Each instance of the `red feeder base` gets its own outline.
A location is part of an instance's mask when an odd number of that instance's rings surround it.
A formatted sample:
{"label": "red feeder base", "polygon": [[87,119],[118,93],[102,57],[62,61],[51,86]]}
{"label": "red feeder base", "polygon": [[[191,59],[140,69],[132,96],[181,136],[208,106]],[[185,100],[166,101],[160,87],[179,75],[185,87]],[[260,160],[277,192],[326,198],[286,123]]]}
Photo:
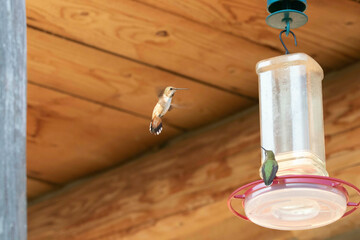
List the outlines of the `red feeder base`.
{"label": "red feeder base", "polygon": [[[327,225],[354,212],[359,207],[360,202],[350,202],[348,193],[345,187],[352,188],[360,195],[360,190],[352,184],[342,180],[334,178],[312,175],[289,175],[276,178],[271,186],[266,186],[262,180],[258,180],[243,186],[239,188],[231,194],[228,200],[228,207],[236,216],[253,222],[264,227],[285,230],[297,230],[314,228]],[[245,210],[246,216],[240,213],[233,208],[232,203],[234,199],[242,199],[242,206]],[[347,206],[352,208],[346,211]]]}

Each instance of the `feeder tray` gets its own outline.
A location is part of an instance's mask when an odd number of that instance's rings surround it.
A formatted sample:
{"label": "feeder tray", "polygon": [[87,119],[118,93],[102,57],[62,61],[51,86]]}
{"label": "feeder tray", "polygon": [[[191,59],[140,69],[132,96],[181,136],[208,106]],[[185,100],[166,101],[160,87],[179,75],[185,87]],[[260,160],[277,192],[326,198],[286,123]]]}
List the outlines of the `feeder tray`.
{"label": "feeder tray", "polygon": [[[348,193],[345,187],[352,188],[360,195],[360,189],[348,182],[339,179],[321,176],[309,175],[287,175],[275,178],[273,183],[270,187],[265,186],[263,180],[258,180],[243,186],[239,188],[231,194],[228,200],[228,207],[236,216],[253,222],[264,227],[282,230],[301,230],[315,228],[324,226],[350,214],[359,208],[360,202],[350,202]],[[238,212],[232,205],[233,200],[238,200],[241,199],[246,216]],[[351,209],[346,212],[347,207],[352,207]]]}

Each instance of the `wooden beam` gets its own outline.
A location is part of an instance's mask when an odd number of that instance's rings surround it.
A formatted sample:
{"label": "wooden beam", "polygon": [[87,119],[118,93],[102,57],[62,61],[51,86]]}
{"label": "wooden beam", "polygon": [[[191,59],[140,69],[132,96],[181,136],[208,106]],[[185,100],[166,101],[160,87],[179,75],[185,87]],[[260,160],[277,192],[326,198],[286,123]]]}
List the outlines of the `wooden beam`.
{"label": "wooden beam", "polygon": [[71,39],[145,63],[185,75],[196,79],[234,92],[253,97],[257,97],[257,77],[254,71],[254,66],[259,60],[280,54],[279,52],[267,47],[224,33],[202,24],[179,17],[161,10],[132,1],[100,0],[72,0],[68,1],[54,0],[43,1],[39,0],[27,0],[27,7],[28,25]]}
{"label": "wooden beam", "polygon": [[157,101],[157,89],[163,88],[167,86],[188,87],[190,91],[183,91],[175,96],[174,103],[183,107],[166,115],[165,122],[185,129],[195,128],[223,118],[254,104],[255,102],[233,94],[189,80],[189,79],[172,74],[91,48],[32,29],[28,27],[28,76],[30,81],[55,90],[69,93],[75,96],[123,111],[142,117],[149,121],[153,108]]}
{"label": "wooden beam", "polygon": [[360,119],[360,101],[359,97],[360,89],[359,82],[360,84],[360,74],[356,74],[359,70],[360,64],[358,63],[348,67],[346,71],[340,71],[329,74],[325,79],[323,95],[324,93],[324,118],[328,135],[336,134],[347,129],[353,129],[358,127]]}
{"label": "wooden beam", "polygon": [[25,240],[27,237],[26,194],[26,86],[26,33],[25,2],[22,0],[2,0],[0,10],[0,51],[1,55],[0,68],[0,239],[12,239]]}
{"label": "wooden beam", "polygon": [[158,136],[151,135],[148,130],[149,120],[138,117],[112,109],[61,93],[31,84],[28,84],[28,120],[27,137],[28,147],[27,151],[28,171],[28,176],[38,179],[60,184],[73,180],[118,164],[175,136],[183,132],[170,126],[165,126],[162,134]]}
{"label": "wooden beam", "polygon": [[[259,141],[259,117],[257,108],[253,108],[221,123],[196,133],[191,133],[172,142],[158,152],[145,156],[116,169],[62,191],[43,201],[36,203],[29,208],[29,239],[35,240],[50,239],[197,239],[229,239],[240,235],[245,239],[288,239],[292,238],[303,239],[325,238],[345,232],[360,226],[357,212],[331,225],[331,231],[326,227],[301,232],[277,231],[263,228],[234,217],[228,210],[226,204],[227,197],[236,187],[259,178],[260,156]],[[359,186],[360,180],[358,159],[360,158],[360,125],[359,120],[360,86],[359,75],[360,63],[331,76],[324,83],[325,110],[330,116],[325,121],[327,160],[327,169],[332,177],[337,177]],[[344,106],[340,108],[338,104],[331,104],[331,101],[341,101]],[[334,88],[338,82],[347,87]],[[354,192],[349,192],[352,197]]]}
{"label": "wooden beam", "polygon": [[[305,13],[309,16],[309,22],[304,26],[298,29],[294,30],[297,36],[299,45],[295,49],[292,37],[285,40],[291,52],[304,52],[314,57],[325,70],[329,70],[338,69],[360,59],[360,35],[355,33],[360,33],[360,21],[359,17],[360,8],[360,4],[346,0],[318,0],[309,2]],[[266,10],[266,2],[263,0],[233,0],[229,1],[209,0],[200,0],[196,1],[190,0],[135,0],[146,4],[194,21],[200,22],[218,30],[231,33],[235,35],[253,42],[276,49],[283,52],[283,47],[278,39],[279,30],[271,28],[266,24],[265,19],[269,14]]]}
{"label": "wooden beam", "polygon": [[333,237],[328,238],[325,240],[354,240],[359,238],[360,234],[360,228],[356,228],[358,229],[355,229],[351,231],[347,232],[343,234],[337,235]]}

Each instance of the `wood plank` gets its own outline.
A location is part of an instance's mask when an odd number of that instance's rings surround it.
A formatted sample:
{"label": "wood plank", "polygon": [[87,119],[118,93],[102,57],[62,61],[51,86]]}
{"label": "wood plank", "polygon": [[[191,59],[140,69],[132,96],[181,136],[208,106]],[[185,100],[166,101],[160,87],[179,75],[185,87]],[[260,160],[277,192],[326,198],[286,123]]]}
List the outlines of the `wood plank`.
{"label": "wood plank", "polygon": [[[347,0],[319,0],[309,2],[305,13],[309,16],[309,21],[305,26],[294,30],[297,36],[299,45],[295,49],[292,37],[285,41],[291,52],[305,52],[312,56],[327,70],[340,69],[348,64],[360,59],[360,25],[360,4]],[[254,1],[242,0],[221,1],[215,0],[200,0],[196,1],[188,0],[135,0],[144,3],[183,17],[202,23],[219,30],[231,33],[244,39],[277,49],[283,52],[283,48],[278,38],[280,30],[274,29],[266,25],[265,19],[268,15],[266,8],[266,3],[262,0],[252,0]]]}
{"label": "wood plank", "polygon": [[360,228],[353,230],[346,233],[345,234],[337,235],[327,239],[325,240],[352,240],[357,239],[360,235]]}
{"label": "wood plank", "polygon": [[151,135],[148,130],[149,121],[132,115],[108,108],[31,84],[28,85],[28,123],[27,138],[28,146],[27,150],[28,170],[28,176],[56,183],[63,183],[117,164],[134,156],[180,133],[180,131],[169,126],[165,127],[163,133],[158,136]]}
{"label": "wood plank", "polygon": [[[356,213],[331,225],[331,232],[328,227],[299,232],[277,231],[262,228],[234,217],[228,210],[226,204],[227,197],[236,187],[259,178],[260,156],[259,141],[260,143],[258,107],[252,109],[231,118],[222,123],[195,133],[190,133],[174,141],[158,152],[144,157],[85,182],[59,192],[51,198],[33,205],[29,209],[29,217],[31,221],[29,228],[29,239],[173,239],[230,239],[241,234],[242,238],[265,239],[288,239],[292,237],[300,239],[321,239],[335,234],[337,235],[359,226]],[[360,185],[359,165],[357,161],[360,157],[360,125],[338,125],[336,133],[332,128],[330,135],[327,130],[330,121],[325,121],[327,160],[330,176],[341,178],[358,186]],[[339,74],[338,80],[346,85],[354,79],[344,78]],[[325,105],[326,111],[332,112],[333,105]],[[357,116],[359,108],[348,114]],[[55,222],[53,216],[62,209]],[[325,81],[325,84],[334,84],[334,81]],[[351,89],[345,88],[348,94],[352,94]],[[359,72],[359,68],[349,70]]]}
{"label": "wood plank", "polygon": [[194,128],[215,121],[232,114],[249,106],[255,102],[233,94],[226,92],[150,67],[116,56],[47,34],[28,27],[28,43],[29,48],[28,59],[28,77],[30,81],[92,100],[143,116],[150,120],[152,111],[157,101],[157,88],[168,86],[186,87],[191,90],[176,94],[173,101],[184,108],[175,110],[166,115],[164,121],[186,129]]}
{"label": "wood plank", "polygon": [[30,199],[34,198],[57,188],[57,186],[52,184],[46,183],[48,182],[41,181],[31,178],[28,177],[27,180],[27,198]]}
{"label": "wood plank", "polygon": [[26,194],[26,89],[27,84],[26,69],[26,27],[25,2],[21,0],[2,0],[0,10],[0,53],[1,57],[0,64],[0,239],[8,239],[27,240],[27,235]]}
{"label": "wood plank", "polygon": [[[360,61],[347,68],[347,71],[342,71],[334,72],[326,76],[325,81],[329,81],[330,83],[324,82],[324,89],[323,93],[324,101],[324,118],[327,124],[327,129],[328,134],[333,134],[341,131],[345,128],[350,129],[358,126],[360,121],[360,100],[360,75],[358,72],[360,68]],[[351,79],[351,81],[345,81],[342,79]]]}
{"label": "wood plank", "polygon": [[252,97],[257,97],[257,77],[254,71],[254,66],[259,60],[271,57],[279,54],[279,52],[234,36],[218,31],[199,23],[188,20],[149,6],[132,1],[100,0],[70,0],[66,1],[54,0],[43,1],[39,0],[27,0],[27,8],[28,24],[32,26],[112,52],[149,64],[180,73],[217,86]]}

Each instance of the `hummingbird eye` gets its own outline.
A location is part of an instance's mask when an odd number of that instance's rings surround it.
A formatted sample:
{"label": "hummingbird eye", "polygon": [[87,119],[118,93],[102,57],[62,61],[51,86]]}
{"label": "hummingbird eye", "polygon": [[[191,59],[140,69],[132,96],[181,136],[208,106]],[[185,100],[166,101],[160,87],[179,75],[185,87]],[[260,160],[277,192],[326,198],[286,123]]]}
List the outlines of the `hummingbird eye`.
{"label": "hummingbird eye", "polygon": [[173,88],[170,88],[170,90],[173,90]]}

